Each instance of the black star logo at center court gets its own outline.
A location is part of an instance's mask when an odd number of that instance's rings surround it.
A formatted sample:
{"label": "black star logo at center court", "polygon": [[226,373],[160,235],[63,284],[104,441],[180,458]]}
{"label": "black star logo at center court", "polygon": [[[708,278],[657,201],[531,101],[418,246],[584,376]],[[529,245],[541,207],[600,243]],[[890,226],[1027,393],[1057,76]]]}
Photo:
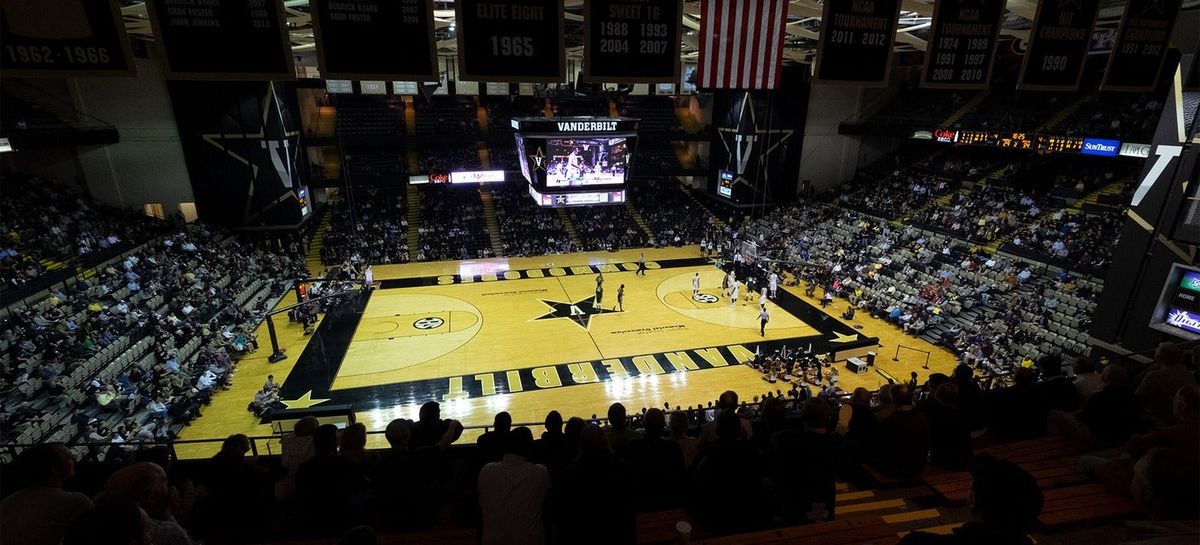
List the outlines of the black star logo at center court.
{"label": "black star logo at center court", "polygon": [[551,312],[534,319],[537,320],[544,320],[562,318],[570,319],[583,328],[587,330],[592,316],[609,313],[614,313],[618,311],[593,306],[593,298],[589,297],[573,303],[567,302],[552,301],[539,299],[545,304],[551,308]]}

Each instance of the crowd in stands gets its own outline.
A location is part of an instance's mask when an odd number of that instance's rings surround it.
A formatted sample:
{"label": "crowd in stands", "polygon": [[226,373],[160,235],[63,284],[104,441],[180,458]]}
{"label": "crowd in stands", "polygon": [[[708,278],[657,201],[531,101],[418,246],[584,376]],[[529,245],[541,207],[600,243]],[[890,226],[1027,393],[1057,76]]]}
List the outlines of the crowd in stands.
{"label": "crowd in stands", "polygon": [[811,297],[817,290],[847,299],[851,307],[893,323],[904,331],[954,350],[961,361],[990,372],[1005,373],[1046,354],[1084,353],[1092,299],[1099,293],[1099,282],[986,251],[967,242],[911,226],[896,227],[885,221],[853,210],[814,203],[780,208],[761,219],[742,226],[734,240],[756,241],[759,256],[803,265],[786,271],[794,282],[804,282]]}
{"label": "crowd in stands", "polygon": [[1065,119],[1055,126],[1054,132],[1072,136],[1115,139],[1124,142],[1148,143],[1152,141],[1154,129],[1157,125],[1163,106],[1161,96],[1153,93],[1144,93],[1136,95],[1125,93],[1097,93],[1092,99],[1086,102]]}
{"label": "crowd in stands", "polygon": [[418,229],[418,249],[416,258],[420,261],[433,261],[457,259],[474,259],[492,256],[490,240],[484,220],[482,205],[477,187],[461,187],[437,185],[424,186],[421,196],[422,225]]}
{"label": "crowd in stands", "polygon": [[661,247],[699,244],[707,231],[712,228],[712,220],[706,209],[686,193],[689,189],[682,187],[676,181],[650,178],[635,180],[627,185],[627,193],[630,201],[637,210],[654,236],[648,242],[652,245]]}
{"label": "crowd in stands", "polygon": [[330,226],[324,238],[321,249],[322,261],[327,264],[340,263],[348,259],[358,262],[378,264],[389,263],[404,263],[409,262],[407,209],[404,192],[392,189],[373,189],[339,195],[339,198],[328,203]]}
{"label": "crowd in stands", "polygon": [[663,133],[682,133],[683,129],[675,112],[675,102],[673,98],[666,96],[627,96],[616,103],[617,111],[620,116],[640,119],[639,132],[659,135]]}
{"label": "crowd in stands", "polygon": [[540,206],[529,196],[526,182],[520,181],[515,183],[495,184],[491,188],[495,204],[504,255],[509,256],[520,257],[573,252],[576,248],[572,242],[555,209]]}
{"label": "crowd in stands", "polygon": [[920,88],[914,85],[909,85],[900,89],[888,102],[897,106],[880,108],[863,123],[868,125],[882,127],[936,127],[958,110],[970,99],[970,95],[959,91],[944,91]]}
{"label": "crowd in stands", "polygon": [[460,99],[456,97],[443,97],[435,96],[425,100],[416,100],[415,104],[417,133],[425,135],[474,135],[480,133],[477,117],[477,104],[473,101]]}
{"label": "crowd in stands", "polygon": [[25,443],[43,440],[81,440],[99,445],[86,456],[117,460],[124,451],[109,444],[168,438],[198,415],[213,393],[227,385],[239,357],[258,348],[254,332],[266,309],[265,304],[285,292],[292,279],[306,276],[303,259],[235,240],[205,226],[188,226],[123,256],[98,270],[96,276],[67,285],[55,285],[39,303],[23,308],[11,308],[0,324],[0,398],[5,408],[0,434],[6,442]]}
{"label": "crowd in stands", "polygon": [[1123,216],[1116,207],[1083,208],[1069,203],[1068,199],[1078,200],[1094,190],[1128,178],[1132,171],[1131,164],[1115,159],[1100,166],[1081,167],[1071,158],[1054,157],[1038,162],[1036,167],[1020,168],[1011,163],[1005,166],[1004,155],[980,156],[960,157],[957,149],[931,155],[911,162],[908,156],[898,154],[863,169],[855,181],[840,188],[837,198],[841,206],[904,222],[982,244],[1002,243],[1023,255],[1094,274],[1104,270],[1111,259],[1112,244],[1118,234]]}
{"label": "crowd in stands", "polygon": [[368,142],[373,138],[393,136],[406,133],[405,106],[402,101],[378,96],[366,96],[347,94],[334,95],[337,113],[335,130],[338,136],[353,143]]}
{"label": "crowd in stands", "polygon": [[460,170],[474,170],[481,167],[478,147],[474,145],[461,145],[459,146],[431,147],[422,147],[420,153],[420,172],[428,174],[437,173],[447,173]]}
{"label": "crowd in stands", "polygon": [[582,245],[582,251],[614,251],[622,249],[643,247],[648,245],[649,240],[646,234],[635,221],[628,208],[624,206],[596,206],[592,207],[571,207],[568,211]]}
{"label": "crowd in stands", "polygon": [[277,461],[251,457],[248,437],[233,434],[211,460],[185,468],[171,463],[164,449],[146,449],[114,467],[92,496],[67,491],[75,471],[71,450],[54,443],[28,449],[19,457],[19,489],[0,502],[5,528],[4,543],[81,545],[100,542],[86,535],[151,535],[155,544],[242,543],[274,539],[342,536],[343,543],[374,543],[376,533],[415,532],[448,525],[477,529],[479,542],[490,544],[637,544],[639,513],[683,508],[696,534],[721,536],[838,519],[838,482],[870,489],[883,480],[912,483],[933,472],[970,472],[969,519],[948,538],[914,531],[899,543],[1028,543],[1046,501],[1040,482],[1021,465],[974,452],[979,441],[1014,441],[1047,436],[1070,438],[1085,448],[1079,466],[1109,489],[1131,499],[1181,544],[1197,537],[1196,513],[1200,508],[1200,394],[1195,375],[1200,349],[1163,344],[1149,366],[1112,363],[1098,371],[1087,358],[1074,362],[1074,377],[1065,376],[1063,359],[1048,356],[1014,374],[1012,385],[984,390],[965,364],[952,373],[886,385],[874,392],[859,388],[848,396],[810,394],[798,387],[746,401],[728,390],[703,410],[645,407],[631,416],[623,403],[611,404],[605,419],[548,413],[539,436],[502,411],[473,447],[453,447],[464,429],[458,421],[441,418],[441,405],[432,401],[421,406],[418,420],[395,419],[386,428],[387,450],[367,450],[367,429],[359,422],[341,429],[308,416],[296,422]]}
{"label": "crowd in stands", "polygon": [[4,196],[0,203],[0,279],[8,289],[19,288],[45,273],[47,264],[104,255],[145,241],[164,232],[165,226],[163,222],[139,213],[114,208],[91,200],[75,191],[35,177],[19,176],[6,176],[2,187]]}

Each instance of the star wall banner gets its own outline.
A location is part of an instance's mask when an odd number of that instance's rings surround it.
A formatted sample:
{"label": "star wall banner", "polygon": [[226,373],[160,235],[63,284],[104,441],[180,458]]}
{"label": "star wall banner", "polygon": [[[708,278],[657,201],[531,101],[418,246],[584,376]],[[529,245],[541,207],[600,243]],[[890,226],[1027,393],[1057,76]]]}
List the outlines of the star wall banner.
{"label": "star wall banner", "polygon": [[1128,0],[1114,47],[1111,54],[1101,89],[1105,91],[1149,91],[1154,89],[1165,61],[1172,31],[1181,7],[1181,0]]}
{"label": "star wall banner", "polygon": [[206,221],[234,227],[296,225],[303,218],[304,206],[300,199],[304,184],[300,171],[300,132],[295,92],[288,84],[276,82],[216,82],[177,81],[168,83],[199,217]]}

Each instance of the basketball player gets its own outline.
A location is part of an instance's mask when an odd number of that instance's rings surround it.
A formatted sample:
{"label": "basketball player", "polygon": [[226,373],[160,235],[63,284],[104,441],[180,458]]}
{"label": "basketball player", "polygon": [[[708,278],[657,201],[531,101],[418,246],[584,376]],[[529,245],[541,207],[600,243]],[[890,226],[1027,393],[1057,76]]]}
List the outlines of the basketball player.
{"label": "basketball player", "polygon": [[765,327],[769,320],[769,315],[764,305],[760,311],[760,336],[765,337]]}
{"label": "basketball player", "polygon": [[603,295],[603,290],[602,283],[598,282],[596,287],[594,299],[592,305],[595,310],[603,307],[601,307]]}
{"label": "basketball player", "polygon": [[761,291],[761,294],[759,298],[759,307],[765,309],[768,298],[768,289],[764,287]]}
{"label": "basketball player", "polygon": [[698,272],[696,272],[693,277],[692,281],[693,289],[693,297],[695,297],[699,294],[700,286],[700,277]]}
{"label": "basketball player", "polygon": [[613,309],[623,312],[623,300],[625,285],[621,284],[618,289],[616,300],[616,305]]}
{"label": "basketball player", "polygon": [[646,270],[644,252],[640,254],[638,261],[638,268],[635,274],[638,275],[645,275]]}
{"label": "basketball player", "polygon": [[739,298],[739,284],[735,279],[731,283],[731,300],[730,307],[735,307]]}
{"label": "basketball player", "polygon": [[777,291],[779,279],[779,275],[775,272],[773,270],[769,276],[769,284],[770,298],[775,299],[777,295]]}
{"label": "basketball player", "polygon": [[568,154],[567,158],[566,173],[569,180],[573,181],[577,181],[582,178],[582,174],[580,166],[581,159],[579,155],[579,148],[572,148],[571,152]]}

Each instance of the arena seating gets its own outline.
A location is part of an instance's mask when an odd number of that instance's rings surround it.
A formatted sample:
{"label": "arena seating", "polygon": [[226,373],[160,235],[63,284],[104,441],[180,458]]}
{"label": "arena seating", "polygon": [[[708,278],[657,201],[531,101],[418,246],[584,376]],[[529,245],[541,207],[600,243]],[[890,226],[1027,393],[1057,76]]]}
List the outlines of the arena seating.
{"label": "arena seating", "polygon": [[398,100],[390,100],[385,97],[350,95],[335,95],[337,116],[335,133],[340,137],[351,142],[369,141],[374,138],[405,134],[404,103]]}
{"label": "arena seating", "polygon": [[427,100],[419,100],[415,101],[416,115],[416,128],[418,134],[429,135],[474,135],[480,132],[476,112],[477,106],[474,101],[451,97],[432,96]]}
{"label": "arena seating", "polygon": [[481,100],[487,111],[488,117],[488,133],[512,133],[511,119],[518,117],[544,117],[545,100],[531,97],[513,96],[511,97],[483,97]]}
{"label": "arena seating", "polygon": [[707,210],[692,199],[686,192],[691,190],[680,186],[675,180],[649,179],[635,179],[628,184],[629,201],[633,204],[654,236],[651,243],[657,246],[676,246],[698,244],[714,226]]}
{"label": "arena seating", "polygon": [[342,163],[342,168],[350,175],[349,179],[356,185],[379,186],[393,186],[403,184],[407,179],[409,169],[407,159],[401,150],[355,149],[348,149]]}
{"label": "arena seating", "polygon": [[576,207],[567,209],[581,241],[583,251],[593,251],[602,250],[607,251],[646,246],[648,242],[647,235],[636,222],[626,206],[603,206],[601,207]]}
{"label": "arena seating", "polygon": [[527,190],[528,186],[523,180],[513,183],[498,184],[491,187],[496,206],[501,238],[505,255],[519,257],[572,252],[576,250],[559,218],[555,209],[539,207],[529,196]]}
{"label": "arena seating", "polygon": [[492,249],[483,216],[483,209],[477,187],[464,187],[428,185],[422,188],[421,197],[422,225],[418,228],[420,248],[417,253],[418,261],[430,261],[456,259],[473,259],[491,256]]}
{"label": "arena seating", "polygon": [[1134,94],[1122,93],[1096,93],[1093,97],[1056,126],[1055,131],[1067,135],[1087,137],[1116,139],[1125,142],[1149,143],[1153,137],[1153,130],[1157,123],[1162,110],[1161,94],[1153,93]]}
{"label": "arena seating", "polygon": [[881,107],[862,124],[872,127],[884,128],[888,127],[911,128],[919,127],[927,130],[931,127],[938,127],[957,110],[963,106],[971,97],[969,93],[958,91],[940,91],[925,89],[909,85],[899,90],[888,101],[889,107]]}
{"label": "arena seating", "polygon": [[404,263],[409,261],[407,209],[405,194],[399,190],[379,189],[356,191],[348,195],[339,195],[338,199],[329,203],[330,227],[324,238],[320,253],[324,264],[337,264],[349,259],[369,263]]}
{"label": "arena seating", "polygon": [[639,132],[657,135],[664,134],[677,134],[684,131],[675,112],[675,102],[671,97],[661,96],[627,96],[616,103],[617,109],[620,116],[632,117],[640,119]]}
{"label": "arena seating", "polygon": [[39,303],[30,307],[6,309],[0,332],[3,373],[0,395],[6,415],[1,429],[5,442],[21,444],[49,441],[83,441],[100,444],[95,449],[77,448],[78,456],[90,458],[113,456],[106,443],[126,441],[152,441],[170,438],[198,414],[213,392],[227,382],[238,357],[257,348],[253,330],[273,301],[286,291],[291,279],[306,276],[301,260],[269,252],[203,227],[191,227],[133,249],[98,270],[96,276],[50,290]]}

